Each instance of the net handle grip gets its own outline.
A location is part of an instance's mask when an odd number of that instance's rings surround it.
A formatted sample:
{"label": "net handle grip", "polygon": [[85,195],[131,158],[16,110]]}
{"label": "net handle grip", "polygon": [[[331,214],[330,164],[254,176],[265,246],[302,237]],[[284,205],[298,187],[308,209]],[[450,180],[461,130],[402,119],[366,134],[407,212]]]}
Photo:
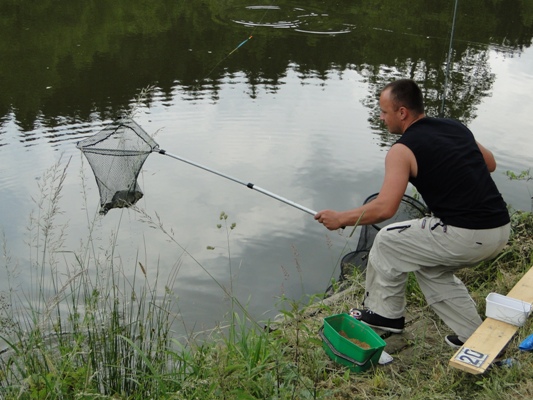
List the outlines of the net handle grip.
{"label": "net handle grip", "polygon": [[252,183],[244,181],[220,172],[182,157],[169,153],[165,150],[161,149],[155,149],[154,151],[186,163],[225,178],[232,181],[245,186],[284,203],[307,213],[313,216],[317,214],[317,212],[311,209],[271,192],[256,185]]}

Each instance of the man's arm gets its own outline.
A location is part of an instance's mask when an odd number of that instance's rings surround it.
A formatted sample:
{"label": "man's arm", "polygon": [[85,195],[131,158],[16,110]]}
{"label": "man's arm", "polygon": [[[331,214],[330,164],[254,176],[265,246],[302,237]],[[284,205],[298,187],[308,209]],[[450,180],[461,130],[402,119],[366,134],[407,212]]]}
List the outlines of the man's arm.
{"label": "man's arm", "polygon": [[371,202],[360,207],[351,210],[343,211],[324,210],[319,212],[315,215],[315,219],[325,225],[328,229],[333,230],[346,226],[354,226],[359,220],[359,224],[364,225],[372,224],[380,222],[392,217],[396,213],[407,186],[411,174],[416,174],[416,162],[413,153],[405,146],[401,144],[397,144],[392,146],[387,155],[385,161],[385,175],[383,183],[377,198]]}
{"label": "man's arm", "polygon": [[482,154],[489,171],[490,172],[491,172],[495,171],[496,167],[496,163],[495,158],[492,152],[484,147],[480,143],[476,141],[476,143],[478,146]]}

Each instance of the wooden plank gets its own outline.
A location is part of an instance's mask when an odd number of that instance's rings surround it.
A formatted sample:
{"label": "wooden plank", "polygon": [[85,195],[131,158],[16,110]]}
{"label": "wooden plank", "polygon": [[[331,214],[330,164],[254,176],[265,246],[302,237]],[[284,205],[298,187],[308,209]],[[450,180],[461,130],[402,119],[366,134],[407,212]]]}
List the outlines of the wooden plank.
{"label": "wooden plank", "polygon": [[[518,327],[501,321],[490,318],[486,318],[474,333],[454,355],[449,361],[449,365],[464,371],[474,374],[479,374],[484,373],[501,351],[509,342],[518,330]],[[521,300],[529,303],[533,303],[533,268],[530,269],[511,290],[507,296]]]}

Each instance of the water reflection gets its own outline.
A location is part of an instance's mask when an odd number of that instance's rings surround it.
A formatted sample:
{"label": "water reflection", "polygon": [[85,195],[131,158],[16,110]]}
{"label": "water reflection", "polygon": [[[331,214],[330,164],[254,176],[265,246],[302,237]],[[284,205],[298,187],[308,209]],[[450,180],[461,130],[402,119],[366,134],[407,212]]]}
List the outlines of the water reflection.
{"label": "water reflection", "polygon": [[[398,76],[409,76],[419,80],[428,95],[429,108],[437,106],[442,98],[454,2],[434,4],[429,12],[425,5],[407,4],[377,9],[372,3],[345,0],[333,3],[315,0],[301,4],[281,0],[269,5],[238,1],[223,6],[209,1],[187,5],[166,0],[148,8],[139,2],[118,1],[95,8],[78,1],[62,4],[51,3],[40,11],[12,4],[4,5],[1,43],[6,52],[0,63],[3,90],[0,94],[0,122],[13,112],[22,131],[32,131],[42,125],[51,127],[64,123],[63,119],[70,119],[70,123],[100,119],[115,119],[125,112],[142,88],[155,84],[170,101],[177,87],[190,99],[207,98],[217,102],[221,83],[244,71],[252,99],[266,86],[272,93],[279,89],[288,69],[294,68],[303,81],[316,76],[326,81],[329,71],[341,72],[346,68],[352,68],[366,76],[370,85],[377,86]],[[453,68],[446,115],[468,121],[475,117],[475,105],[490,92],[491,78],[487,65],[487,54],[490,47],[511,56],[530,46],[532,34],[530,11],[519,3],[508,0],[490,6],[484,0],[460,3],[454,47]],[[228,54],[252,33],[254,40],[227,59]],[[69,15],[64,19],[57,17],[44,24],[36,13],[50,13],[56,16]]]}

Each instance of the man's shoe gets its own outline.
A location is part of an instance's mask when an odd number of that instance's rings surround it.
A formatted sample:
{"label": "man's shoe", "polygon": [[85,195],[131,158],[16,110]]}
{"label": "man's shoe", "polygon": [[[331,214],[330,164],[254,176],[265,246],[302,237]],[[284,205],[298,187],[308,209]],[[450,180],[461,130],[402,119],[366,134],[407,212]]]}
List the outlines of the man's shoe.
{"label": "man's shoe", "polygon": [[459,339],[457,335],[449,335],[445,337],[445,342],[450,346],[453,348],[459,348],[463,346],[464,342],[463,342]]}
{"label": "man's shoe", "polygon": [[405,318],[403,317],[393,319],[384,317],[379,315],[372,311],[367,309],[358,309],[352,308],[350,311],[350,315],[364,323],[372,327],[386,331],[396,333],[400,333],[403,331],[405,324]]}

